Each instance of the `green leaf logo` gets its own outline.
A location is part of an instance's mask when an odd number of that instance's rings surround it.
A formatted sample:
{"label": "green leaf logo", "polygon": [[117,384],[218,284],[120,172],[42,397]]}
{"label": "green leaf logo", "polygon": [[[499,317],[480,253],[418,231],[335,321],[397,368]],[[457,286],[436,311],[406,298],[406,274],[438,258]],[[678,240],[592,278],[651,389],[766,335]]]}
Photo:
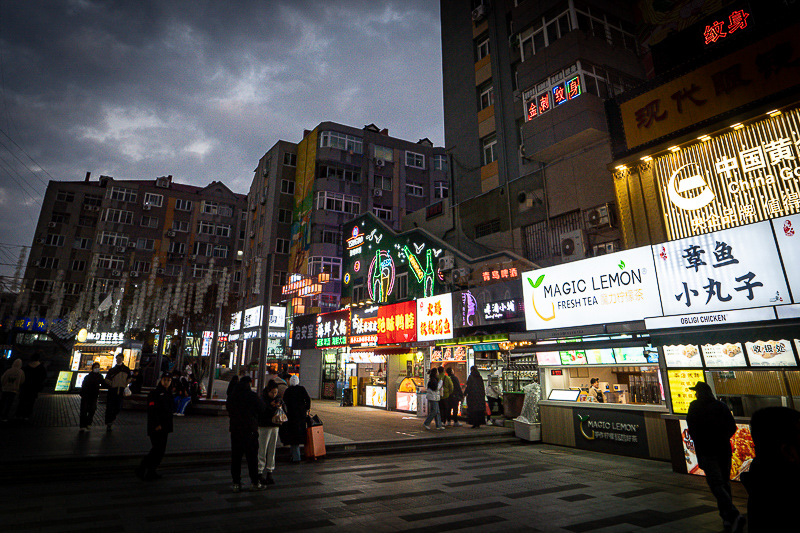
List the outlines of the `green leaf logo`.
{"label": "green leaf logo", "polygon": [[620,265],[618,265],[621,270],[625,268],[625,264],[624,261],[621,260],[619,264]]}
{"label": "green leaf logo", "polygon": [[[546,275],[540,275],[535,283],[532,284],[533,288],[538,288],[541,284],[542,283],[545,276]],[[529,280],[530,282],[530,277]]]}

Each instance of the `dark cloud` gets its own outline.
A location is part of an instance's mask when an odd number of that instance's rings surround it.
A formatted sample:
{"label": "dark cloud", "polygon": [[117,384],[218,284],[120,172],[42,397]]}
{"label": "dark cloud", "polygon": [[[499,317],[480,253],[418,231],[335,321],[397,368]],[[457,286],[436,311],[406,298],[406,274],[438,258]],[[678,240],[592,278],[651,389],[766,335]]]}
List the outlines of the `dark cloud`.
{"label": "dark cloud", "polygon": [[[357,126],[372,123],[389,128],[392,135],[413,140],[427,136],[437,144],[443,143],[440,37],[437,0],[357,1],[101,1],[0,1],[0,47],[2,74],[0,109],[0,223],[1,243],[30,244],[40,206],[26,192],[42,194],[46,180],[81,180],[86,171],[131,179],[147,179],[170,173],[179,181],[202,185],[222,179],[236,191],[246,192],[259,157],[279,139],[299,141],[303,130],[326,120]],[[39,170],[25,153],[42,166]]]}

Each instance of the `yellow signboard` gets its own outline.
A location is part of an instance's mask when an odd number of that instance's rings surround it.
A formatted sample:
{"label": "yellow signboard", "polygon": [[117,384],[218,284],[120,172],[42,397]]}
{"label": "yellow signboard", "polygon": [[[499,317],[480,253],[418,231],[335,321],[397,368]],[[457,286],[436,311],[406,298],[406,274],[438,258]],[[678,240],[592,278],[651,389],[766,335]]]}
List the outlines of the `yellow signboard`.
{"label": "yellow signboard", "polygon": [[71,384],[73,372],[69,371],[60,371],[57,380],[54,390],[56,392],[64,392],[69,391]]}
{"label": "yellow signboard", "polygon": [[702,368],[691,370],[667,370],[673,410],[674,413],[687,414],[690,403],[696,399],[695,392],[689,388],[694,386],[698,382],[705,380]]}
{"label": "yellow signboard", "polygon": [[757,100],[800,84],[800,71],[797,67],[800,50],[800,25],[795,25],[735,53],[708,64],[621,104],[620,108],[628,150]]}

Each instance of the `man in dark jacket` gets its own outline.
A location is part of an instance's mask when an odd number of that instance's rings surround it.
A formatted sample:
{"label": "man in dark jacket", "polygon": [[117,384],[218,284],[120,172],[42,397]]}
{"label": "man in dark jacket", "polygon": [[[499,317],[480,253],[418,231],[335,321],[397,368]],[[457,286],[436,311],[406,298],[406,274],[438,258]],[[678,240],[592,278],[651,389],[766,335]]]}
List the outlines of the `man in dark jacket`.
{"label": "man in dark jacket", "polygon": [[170,373],[164,373],[155,389],[148,394],[147,403],[147,432],[152,444],[151,450],[135,470],[137,477],[146,481],[154,481],[163,477],[155,471],[164,457],[168,436],[173,430],[173,399],[169,390],[172,379]]}
{"label": "man in dark jacket", "polygon": [[248,473],[251,480],[250,491],[256,491],[265,490],[267,486],[260,483],[258,469],[258,417],[266,408],[265,402],[251,389],[251,380],[250,376],[243,376],[226,401],[226,408],[229,412],[231,440],[231,472],[233,480],[233,492],[239,492],[241,488],[241,463],[242,455],[245,455],[248,467]]}
{"label": "man in dark jacket", "polygon": [[752,533],[790,531],[796,527],[797,484],[800,477],[800,412],[784,407],[767,407],[755,412],[751,420],[751,430],[756,456],[750,466],[749,471],[742,474],[741,479],[748,492],[748,530]]}
{"label": "man in dark jacket", "polygon": [[733,503],[730,479],[731,465],[731,438],[737,430],[736,424],[730,411],[723,402],[716,400],[709,385],[704,382],[698,382],[691,390],[695,391],[697,399],[690,403],[686,419],[689,433],[694,443],[699,466],[705,473],[707,483],[717,501],[720,515],[726,528],[735,533],[743,532],[745,520]]}
{"label": "man in dark jacket", "polygon": [[80,397],[81,398],[79,415],[81,432],[89,431],[97,408],[97,403],[100,389],[104,382],[104,378],[100,372],[100,363],[94,362],[92,366],[92,370],[84,379],[81,386]]}
{"label": "man in dark jacket", "polygon": [[21,386],[19,394],[18,417],[28,421],[31,417],[34,405],[39,393],[42,389],[47,378],[47,371],[40,361],[41,354],[37,352],[32,355],[30,363],[23,368],[25,376],[25,381]]}
{"label": "man in dark jacket", "polygon": [[131,370],[124,364],[124,357],[121,353],[116,356],[116,365],[110,369],[106,376],[105,380],[108,390],[106,400],[106,408],[105,421],[108,431],[112,431],[112,425],[122,408],[124,394],[124,390],[130,381]]}
{"label": "man in dark jacket", "polygon": [[450,403],[449,407],[450,411],[449,419],[452,420],[454,427],[459,427],[462,425],[459,421],[458,414],[460,405],[463,399],[464,395],[460,382],[452,367],[448,367],[446,370],[447,374],[451,380],[453,389],[450,398]]}

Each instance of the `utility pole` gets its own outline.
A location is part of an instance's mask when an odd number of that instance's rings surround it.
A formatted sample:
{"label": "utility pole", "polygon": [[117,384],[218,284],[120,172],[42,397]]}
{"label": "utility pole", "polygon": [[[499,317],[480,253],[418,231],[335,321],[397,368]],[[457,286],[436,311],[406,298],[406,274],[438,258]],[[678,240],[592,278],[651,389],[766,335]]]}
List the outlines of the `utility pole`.
{"label": "utility pole", "polygon": [[261,333],[260,352],[257,380],[257,390],[261,390],[266,386],[265,382],[266,378],[266,361],[268,353],[269,329],[272,290],[271,287],[271,281],[273,274],[275,253],[270,254],[270,264],[264,284],[265,298],[262,310],[261,325]]}
{"label": "utility pole", "polygon": [[[212,399],[214,377],[215,375],[217,363],[218,339],[219,331],[221,324],[222,306],[217,306],[215,324],[212,342],[209,366],[209,374],[207,391],[206,396],[207,399]],[[218,283],[217,290],[220,290]]]}

